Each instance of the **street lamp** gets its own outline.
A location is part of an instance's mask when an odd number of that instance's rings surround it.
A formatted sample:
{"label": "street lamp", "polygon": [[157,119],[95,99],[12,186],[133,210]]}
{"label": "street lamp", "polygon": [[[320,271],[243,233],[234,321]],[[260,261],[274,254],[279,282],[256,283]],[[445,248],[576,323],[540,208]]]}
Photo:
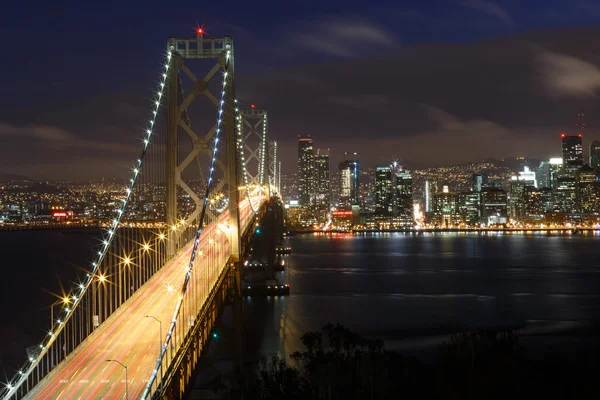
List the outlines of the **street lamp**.
{"label": "street lamp", "polygon": [[127,366],[126,366],[117,360],[113,359],[107,359],[106,362],[115,362],[121,365],[125,370],[125,382],[126,388],[125,392],[126,396],[126,400],[128,400],[128,371]]}
{"label": "street lamp", "polygon": [[[143,317],[150,318],[151,318],[155,320],[159,323],[159,352],[158,356],[159,358],[161,357],[162,349],[162,322],[158,319],[155,317],[151,315],[146,315]],[[161,383],[163,378],[163,373],[162,360],[161,362],[160,368],[161,372]]]}

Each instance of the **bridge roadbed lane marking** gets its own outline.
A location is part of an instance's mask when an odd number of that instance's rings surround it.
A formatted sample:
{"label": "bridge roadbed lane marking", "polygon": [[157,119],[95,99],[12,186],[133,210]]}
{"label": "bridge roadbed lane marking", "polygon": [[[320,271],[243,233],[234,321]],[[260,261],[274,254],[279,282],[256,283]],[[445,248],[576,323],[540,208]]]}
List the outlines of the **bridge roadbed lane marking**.
{"label": "bridge roadbed lane marking", "polygon": [[[168,301],[161,304],[159,302],[161,297],[159,292],[153,292],[151,297],[147,300],[151,303],[149,308],[153,310],[157,306],[162,309]],[[130,362],[128,357],[124,356],[123,352],[127,351],[129,353],[131,352],[131,348],[137,344],[136,341],[131,341],[129,345],[121,349],[121,353],[118,354],[117,359],[129,366]],[[144,324],[135,324],[135,331],[128,332],[130,335],[134,333],[134,337],[139,337],[141,333],[145,332]],[[96,387],[98,388],[92,389],[91,398],[96,398],[98,393],[102,388],[100,387]],[[111,369],[110,377],[113,374],[117,366],[115,362],[110,364],[114,364]],[[133,309],[128,311],[129,314],[133,313],[137,310]],[[111,351],[115,351],[117,349],[113,348],[107,350]],[[112,391],[112,387],[107,394],[108,395]],[[151,322],[149,320],[146,326]]]}
{"label": "bridge roadbed lane marking", "polygon": [[[153,298],[156,293],[155,289],[161,286],[162,279],[157,279],[163,275],[170,277],[177,274],[177,262],[189,252],[191,254],[191,249],[185,249],[176,259],[172,260],[170,265],[165,268],[157,275],[155,281],[136,297],[132,303],[128,305],[127,309],[124,309],[119,316],[111,321],[109,325],[104,329],[108,332],[104,332],[101,336],[95,338],[87,344],[83,352],[80,353],[76,359],[72,361],[77,366],[86,361],[90,358],[89,350],[93,344],[96,348],[100,344],[102,344],[102,338],[108,335],[111,337],[115,330],[120,328],[121,326],[120,322],[122,318],[127,317],[136,309],[140,302],[145,302],[149,296],[150,297],[151,305],[155,305],[155,298],[153,302]],[[49,385],[42,389],[42,392],[46,392],[50,386],[50,388],[56,385]],[[53,395],[56,390],[50,390],[49,396]],[[60,378],[58,375],[53,381]],[[64,367],[70,369],[68,364]],[[41,398],[47,398],[45,396]],[[93,370],[95,373],[95,368]]]}
{"label": "bridge roadbed lane marking", "polygon": [[[175,304],[177,297],[167,297],[165,300],[160,292],[153,292],[153,298],[149,299],[150,305],[148,308],[154,314],[164,318],[166,313],[170,313]],[[105,395],[110,396],[112,398],[118,398],[124,394],[124,389],[122,386],[118,386],[110,389]],[[138,358],[138,362],[131,365],[128,356],[124,359],[130,369],[138,371],[144,362],[145,358]],[[146,324],[139,324],[135,326],[142,331],[144,334],[149,332],[148,326],[153,322],[148,320]],[[135,379],[135,375],[134,373],[133,378],[129,379],[129,391],[134,394],[137,385],[132,383]],[[143,343],[135,340],[131,342],[129,347],[130,351],[137,345],[143,345]],[[153,365],[151,362],[149,371],[152,370]],[[139,334],[134,337],[139,337],[142,335]],[[143,390],[143,385],[139,390],[139,391]],[[117,393],[113,393],[116,389]],[[139,352],[134,353],[139,355]],[[140,318],[144,318],[141,315]]]}

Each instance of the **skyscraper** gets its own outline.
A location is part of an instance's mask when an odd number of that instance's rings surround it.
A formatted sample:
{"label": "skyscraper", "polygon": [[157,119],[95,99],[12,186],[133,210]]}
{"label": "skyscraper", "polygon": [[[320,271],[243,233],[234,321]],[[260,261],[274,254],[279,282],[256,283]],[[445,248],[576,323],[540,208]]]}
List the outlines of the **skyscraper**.
{"label": "skyscraper", "polygon": [[487,175],[482,174],[478,173],[479,174],[473,174],[472,177],[472,191],[478,193],[480,193],[482,188],[485,183],[487,183]]}
{"label": "skyscraper", "polygon": [[600,169],[600,141],[596,140],[590,143],[589,158],[589,162],[591,167],[595,169]]}
{"label": "skyscraper", "polygon": [[330,169],[329,153],[318,149],[315,158],[315,183],[316,203],[328,209],[330,208],[331,198]]}
{"label": "skyscraper", "polygon": [[340,207],[343,208],[350,209],[352,205],[356,205],[359,204],[359,160],[345,160],[339,164],[340,176]]}
{"label": "skyscraper", "polygon": [[301,206],[309,205],[314,200],[315,192],[315,164],[312,138],[309,135],[305,137],[301,136],[298,137],[298,156],[299,178],[299,200]]}
{"label": "skyscraper", "polygon": [[375,185],[375,213],[381,215],[392,215],[394,208],[393,200],[394,198],[394,194],[392,176],[392,168],[389,166],[376,166]]}
{"label": "skyscraper", "polygon": [[561,132],[562,151],[563,159],[563,163],[570,163],[574,162],[582,164],[583,160],[582,134],[572,135],[567,135]]}
{"label": "skyscraper", "polygon": [[412,176],[408,171],[404,170],[405,171],[396,173],[395,180],[395,212],[396,214],[404,224],[408,224],[412,223],[414,215],[413,198],[413,180]]}

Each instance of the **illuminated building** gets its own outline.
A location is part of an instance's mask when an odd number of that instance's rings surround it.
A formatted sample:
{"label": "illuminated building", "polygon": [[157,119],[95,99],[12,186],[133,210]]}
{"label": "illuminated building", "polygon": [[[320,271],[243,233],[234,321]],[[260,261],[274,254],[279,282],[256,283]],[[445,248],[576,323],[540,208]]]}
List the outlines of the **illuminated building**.
{"label": "illuminated building", "polygon": [[589,156],[589,162],[591,167],[595,169],[600,169],[600,141],[596,140],[590,143]]}
{"label": "illuminated building", "polygon": [[444,185],[441,192],[436,193],[434,196],[434,213],[435,223],[444,228],[447,228],[460,222],[461,219],[458,210],[458,196],[454,193],[450,192],[448,186]]}
{"label": "illuminated building", "polygon": [[316,185],[315,194],[316,194],[315,198],[317,204],[324,207],[329,210],[331,203],[330,165],[329,154],[324,152],[322,154],[319,148],[315,157],[315,187]]}
{"label": "illuminated building", "polygon": [[389,166],[379,166],[376,168],[375,181],[375,213],[379,215],[392,215],[394,208],[393,200],[394,196],[392,177],[392,168]]}
{"label": "illuminated building", "polygon": [[582,138],[582,134],[572,135],[567,135],[561,132],[562,152],[562,158],[564,163],[573,162],[583,163],[583,155]]}
{"label": "illuminated building", "polygon": [[315,163],[312,138],[308,135],[307,137],[298,136],[298,156],[299,178],[299,198],[300,204],[304,206],[311,204],[314,199],[315,193]]}
{"label": "illuminated building", "polygon": [[459,213],[464,221],[465,223],[473,225],[479,223],[480,217],[480,192],[461,192],[458,196],[458,205]]}
{"label": "illuminated building", "polygon": [[544,213],[550,212],[554,210],[554,194],[552,189],[550,188],[545,187],[540,189],[540,194],[542,206]]}
{"label": "illuminated building", "polygon": [[433,193],[432,189],[432,185],[430,181],[426,179],[424,187],[424,192],[425,212],[428,213],[432,211],[432,193]]}
{"label": "illuminated building", "polygon": [[542,199],[542,190],[532,186],[527,186],[524,191],[523,196],[523,221],[530,224],[537,224],[543,222],[544,218],[544,207]]}
{"label": "illuminated building", "polygon": [[524,216],[523,196],[527,187],[537,187],[536,176],[535,172],[531,171],[526,165],[523,170],[516,175],[511,176],[510,189],[510,217],[516,221],[522,221]]}
{"label": "illuminated building", "polygon": [[579,169],[576,174],[577,190],[577,202],[579,211],[586,213],[596,213],[600,211],[600,183],[596,179],[596,175],[595,170],[591,167],[586,165]]}
{"label": "illuminated building", "polygon": [[576,172],[578,168],[574,169],[572,164],[568,164],[562,167],[557,175],[557,179],[554,202],[555,208],[558,211],[567,213],[576,211],[577,197],[577,193]]}
{"label": "illuminated building", "polygon": [[331,215],[332,215],[332,224],[334,229],[345,230],[351,229],[353,224],[353,211],[347,210],[341,210],[339,211],[333,211]]}
{"label": "illuminated building", "polygon": [[339,202],[340,208],[350,209],[352,205],[359,204],[359,191],[360,187],[359,182],[359,160],[345,160],[339,164],[340,176],[340,197]]}
{"label": "illuminated building", "polygon": [[503,224],[507,223],[508,213],[508,197],[506,191],[497,187],[483,188],[481,194],[481,222],[488,225]]}
{"label": "illuminated building", "polygon": [[536,170],[536,178],[539,188],[551,188],[551,180],[550,161],[540,161],[540,163]]}
{"label": "illuminated building", "polygon": [[487,183],[487,176],[483,174],[473,174],[472,176],[473,182],[472,192],[480,193],[485,183]]}
{"label": "illuminated building", "polygon": [[563,162],[562,158],[550,158],[549,163],[550,175],[549,179],[550,183],[549,187],[555,190],[557,187],[557,182],[558,174],[561,168],[562,168]]}
{"label": "illuminated building", "polygon": [[406,169],[405,171],[396,173],[395,180],[395,207],[394,214],[398,217],[400,225],[412,226],[414,218],[413,191],[413,181],[412,176]]}

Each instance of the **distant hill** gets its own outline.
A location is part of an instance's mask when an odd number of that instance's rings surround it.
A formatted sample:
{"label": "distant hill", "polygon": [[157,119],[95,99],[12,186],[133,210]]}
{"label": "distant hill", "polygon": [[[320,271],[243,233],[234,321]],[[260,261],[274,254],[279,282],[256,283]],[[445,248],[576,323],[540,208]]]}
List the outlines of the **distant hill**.
{"label": "distant hill", "polygon": [[29,186],[25,188],[12,188],[7,190],[8,192],[17,193],[39,193],[56,194],[61,193],[66,191],[68,189],[60,189],[54,186],[41,182],[34,182]]}
{"label": "distant hill", "polygon": [[22,175],[6,173],[0,173],[0,181],[26,181],[31,180],[27,177]]}

